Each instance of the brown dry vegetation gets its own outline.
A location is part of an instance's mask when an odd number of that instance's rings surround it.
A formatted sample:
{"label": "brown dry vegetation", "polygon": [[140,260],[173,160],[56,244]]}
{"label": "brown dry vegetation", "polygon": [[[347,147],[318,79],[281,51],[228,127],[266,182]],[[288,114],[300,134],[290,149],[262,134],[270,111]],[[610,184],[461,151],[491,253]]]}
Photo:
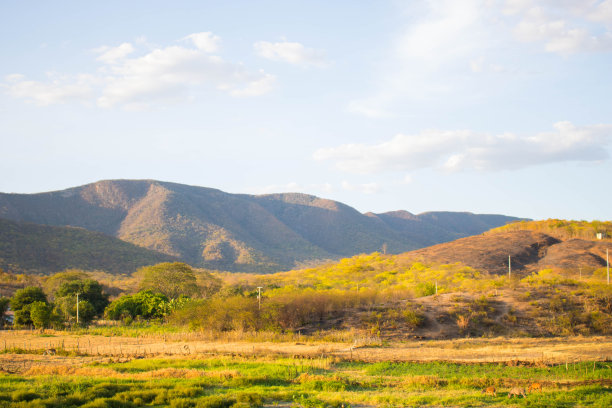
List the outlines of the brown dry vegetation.
{"label": "brown dry vegetation", "polygon": [[473,268],[499,274],[508,273],[508,256],[511,256],[512,270],[522,276],[528,273],[548,268],[578,271],[581,267],[585,272],[606,266],[605,255],[607,249],[612,252],[612,241],[608,240],[598,241],[570,238],[566,240],[538,231],[524,230],[508,231],[504,229],[497,232],[464,238],[454,241],[425,248],[400,255],[400,257],[427,262],[446,263],[460,262]]}
{"label": "brown dry vegetation", "polygon": [[[377,344],[314,342],[256,342],[209,340],[205,334],[191,333],[177,333],[170,335],[151,335],[140,337],[109,337],[86,335],[75,335],[58,332],[48,333],[46,338],[36,332],[24,331],[1,331],[0,336],[0,347],[3,352],[0,356],[0,367],[6,371],[26,371],[38,366],[59,367],[66,366],[76,371],[85,362],[117,360],[124,361],[144,357],[199,358],[205,356],[231,356],[244,359],[272,356],[282,356],[309,359],[339,358],[349,360],[372,362],[387,361],[443,361],[472,363],[485,362],[505,362],[509,364],[541,365],[585,361],[612,361],[612,336],[535,339],[509,338],[438,340]],[[43,351],[52,348],[67,355],[43,355]]]}

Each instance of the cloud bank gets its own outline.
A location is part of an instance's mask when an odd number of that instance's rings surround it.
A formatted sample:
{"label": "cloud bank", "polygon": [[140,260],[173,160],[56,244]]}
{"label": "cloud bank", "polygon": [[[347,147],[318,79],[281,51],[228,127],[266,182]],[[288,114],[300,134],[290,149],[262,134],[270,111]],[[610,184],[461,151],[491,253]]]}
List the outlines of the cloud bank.
{"label": "cloud bank", "polygon": [[375,119],[398,116],[397,108],[407,102],[417,104],[468,92],[481,86],[483,77],[514,79],[521,73],[532,72],[530,65],[535,57],[550,54],[568,58],[576,54],[612,52],[612,0],[452,0],[422,1],[402,2],[401,11],[409,17],[394,39],[388,51],[378,64],[379,72],[373,76],[373,93],[347,101],[346,108],[348,112]]}
{"label": "cloud bank", "polygon": [[10,95],[42,106],[75,101],[96,104],[100,107],[109,108],[118,106],[128,109],[140,109],[147,108],[156,103],[172,103],[188,99],[191,91],[209,87],[236,97],[250,97],[262,95],[269,92],[273,87],[275,77],[262,71],[250,71],[243,64],[227,61],[213,53],[219,50],[221,39],[209,32],[189,34],[181,40],[188,44],[154,48],[138,55],[136,47],[130,43],[124,43],[116,47],[104,46],[93,50],[102,66],[94,73],[69,76],[48,75],[48,81],[27,80],[23,75],[16,74],[8,76],[3,86]]}
{"label": "cloud bank", "polygon": [[609,155],[606,148],[612,140],[612,125],[603,124],[578,127],[567,121],[553,124],[554,130],[529,136],[521,136],[511,133],[506,133],[495,135],[464,130],[429,130],[416,134],[409,135],[399,134],[390,140],[375,145],[357,144],[349,144],[316,150],[313,159],[321,161],[333,161],[339,170],[360,174],[369,174],[388,171],[412,171],[425,168],[433,168],[452,172],[468,170],[484,171],[497,170],[513,170],[542,164],[575,161],[590,162],[608,159]]}

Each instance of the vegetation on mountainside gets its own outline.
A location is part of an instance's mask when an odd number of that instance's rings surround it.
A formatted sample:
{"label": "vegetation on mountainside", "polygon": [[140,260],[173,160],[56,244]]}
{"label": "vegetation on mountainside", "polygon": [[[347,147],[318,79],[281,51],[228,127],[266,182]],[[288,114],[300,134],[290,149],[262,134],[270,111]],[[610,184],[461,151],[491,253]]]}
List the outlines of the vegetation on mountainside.
{"label": "vegetation on mountainside", "polygon": [[[415,335],[428,336],[432,333],[443,336],[527,335],[612,334],[612,290],[605,283],[605,270],[599,269],[582,275],[544,270],[521,278],[493,275],[458,264],[446,265],[426,264],[401,256],[387,256],[376,253],[346,259],[334,264],[303,270],[267,275],[225,275],[227,285],[221,292],[205,300],[188,304],[168,317],[169,322],[194,328],[224,330],[242,330],[301,331],[308,334],[318,330],[357,329],[371,334],[397,338]],[[257,286],[262,287],[261,307],[257,297]]]}
{"label": "vegetation on mountainside", "polygon": [[[0,217],[50,225],[72,225],[112,235],[131,243],[170,255],[197,267],[220,270],[269,273],[319,261],[379,250],[385,245],[390,253],[397,253],[481,232],[516,219],[512,217],[456,213],[429,213],[407,217],[405,213],[363,214],[344,204],[303,194],[282,194],[258,196],[225,193],[219,190],[148,180],[109,180],[57,192],[27,195],[21,194],[0,194]],[[53,265],[54,258],[46,255],[46,263],[38,262],[29,263],[13,251],[4,268],[13,271],[47,272],[44,267]],[[121,260],[121,253],[108,254],[102,241],[97,247],[89,246],[88,239],[65,244],[66,252],[87,245],[92,255],[98,253],[110,262]],[[110,270],[99,266],[102,260],[98,258],[97,263],[62,263],[50,271],[74,268]],[[129,272],[148,263],[111,269],[116,273]],[[154,263],[174,259],[157,259]],[[64,253],[56,255],[62,261]],[[137,258],[134,254],[124,260]]]}
{"label": "vegetation on mountainside", "polygon": [[588,240],[593,240],[597,239],[597,234],[601,233],[604,239],[612,239],[612,222],[608,221],[582,221],[551,219],[537,221],[520,221],[511,223],[491,230],[486,234],[493,234],[501,232],[525,230],[542,232],[555,237],[566,240],[567,239],[578,238]]}
{"label": "vegetation on mountainside", "polygon": [[143,266],[174,259],[170,256],[152,251],[97,232],[88,231],[81,228],[48,226],[17,222],[0,219],[0,268],[16,273],[47,274],[58,272],[70,268],[89,270],[102,270],[112,273],[130,273]]}
{"label": "vegetation on mountainside", "polygon": [[[119,296],[105,311],[106,318],[127,322],[152,320],[191,330],[224,332],[229,331],[291,333],[299,331],[307,335],[319,331],[356,330],[369,335],[393,338],[404,338],[412,336],[442,337],[513,335],[524,336],[590,334],[612,334],[612,291],[605,283],[605,270],[584,271],[580,276],[562,271],[544,270],[521,277],[512,277],[493,275],[459,264],[441,265],[416,262],[407,257],[376,253],[344,259],[337,263],[309,269],[266,275],[214,275],[197,273],[186,264],[162,264],[142,270],[140,292]],[[62,288],[74,286],[77,281],[67,280],[55,293],[55,311],[60,311]],[[73,314],[63,312],[61,322],[71,321]],[[184,283],[191,296],[178,296]],[[163,271],[174,269],[170,283]],[[47,279],[49,286],[55,286],[55,278]],[[75,299],[63,297],[73,306]],[[70,272],[65,274],[64,279],[73,278]],[[95,314],[102,315],[98,307]]]}

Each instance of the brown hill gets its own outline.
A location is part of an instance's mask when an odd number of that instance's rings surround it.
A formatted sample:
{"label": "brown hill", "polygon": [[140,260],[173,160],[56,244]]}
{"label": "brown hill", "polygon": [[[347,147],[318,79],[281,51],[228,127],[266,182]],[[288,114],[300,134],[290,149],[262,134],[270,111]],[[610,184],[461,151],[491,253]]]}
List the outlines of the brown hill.
{"label": "brown hill", "polygon": [[108,180],[60,191],[35,194],[0,194],[0,217],[16,221],[58,226],[75,226],[117,237],[133,244],[177,257],[195,266],[231,271],[270,272],[291,268],[302,264],[378,251],[385,245],[389,253],[399,253],[481,232],[518,219],[514,217],[461,213],[430,213],[415,215],[405,212],[378,214],[363,214],[345,204],[304,194],[275,194],[259,196],[227,193],[214,189],[148,180]]}
{"label": "brown hill", "polygon": [[408,258],[427,262],[444,263],[454,263],[459,262],[475,268],[498,274],[508,273],[508,257],[511,256],[512,272],[530,272],[547,268],[570,269],[576,270],[583,268],[597,269],[606,265],[606,248],[612,252],[612,242],[606,241],[591,241],[579,239],[570,239],[565,241],[540,232],[521,230],[474,236],[409,252],[401,256]]}

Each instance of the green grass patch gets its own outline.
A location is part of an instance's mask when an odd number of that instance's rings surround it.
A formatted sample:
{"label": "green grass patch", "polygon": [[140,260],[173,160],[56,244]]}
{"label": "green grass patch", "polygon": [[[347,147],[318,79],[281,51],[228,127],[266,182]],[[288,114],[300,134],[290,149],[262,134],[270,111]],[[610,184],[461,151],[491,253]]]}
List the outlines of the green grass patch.
{"label": "green grass patch", "polygon": [[[38,376],[0,375],[0,407],[192,407],[243,408],[269,406],[280,404],[302,407],[336,408],[359,405],[388,407],[403,406],[458,406],[462,407],[489,406],[493,407],[509,405],[524,407],[612,407],[611,369],[608,363],[585,363],[576,366],[534,367],[520,367],[497,364],[463,364],[439,362],[417,363],[379,363],[345,362],[330,363],[324,368],[300,364],[296,359],[269,359],[256,361],[230,357],[202,359],[147,359],[96,365],[114,369],[117,374],[109,377],[57,376],[42,375]],[[536,380],[544,384],[543,392],[528,394],[526,398],[507,398],[511,386],[525,386]],[[480,390],[489,385],[496,385],[497,396],[482,394]]]}

